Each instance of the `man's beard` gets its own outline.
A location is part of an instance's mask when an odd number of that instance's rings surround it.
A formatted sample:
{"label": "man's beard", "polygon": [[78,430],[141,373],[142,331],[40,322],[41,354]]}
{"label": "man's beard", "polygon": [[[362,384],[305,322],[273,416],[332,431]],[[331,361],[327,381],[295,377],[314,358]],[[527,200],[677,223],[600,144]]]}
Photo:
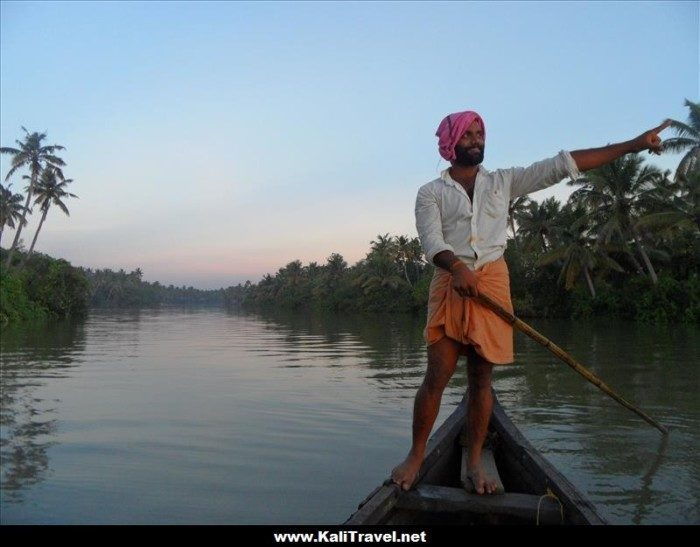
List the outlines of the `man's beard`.
{"label": "man's beard", "polygon": [[455,146],[455,159],[453,160],[456,164],[467,167],[475,166],[481,163],[484,157],[484,148],[479,148],[479,153],[470,151],[470,149],[475,147],[468,148],[457,146]]}

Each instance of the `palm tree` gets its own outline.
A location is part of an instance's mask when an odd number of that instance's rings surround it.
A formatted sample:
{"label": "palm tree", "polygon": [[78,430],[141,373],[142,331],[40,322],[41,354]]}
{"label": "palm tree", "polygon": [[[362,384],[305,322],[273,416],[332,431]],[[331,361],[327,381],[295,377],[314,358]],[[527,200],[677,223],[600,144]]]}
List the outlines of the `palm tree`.
{"label": "palm tree", "polygon": [[390,256],[377,253],[373,253],[367,258],[366,265],[366,270],[353,282],[360,285],[366,295],[376,289],[385,289],[383,288],[395,289],[399,287],[404,281],[402,277],[398,274],[396,261],[392,260]]}
{"label": "palm tree", "polygon": [[10,188],[11,184],[5,189],[0,183],[0,241],[5,225],[15,229],[15,221],[20,222],[24,222],[22,213],[25,209],[21,203],[23,196],[19,193],[13,194]]}
{"label": "palm tree", "polygon": [[670,127],[676,130],[678,136],[663,141],[663,151],[676,152],[688,151],[678,164],[675,176],[676,181],[680,181],[684,180],[690,172],[700,168],[700,103],[695,103],[685,99],[685,106],[689,107],[688,124],[673,119]]}
{"label": "palm tree", "polygon": [[[69,212],[62,200],[67,197],[77,197],[76,195],[65,191],[65,187],[74,180],[70,179],[63,179],[61,171],[52,167],[47,167],[42,171],[41,176],[36,186],[35,191],[36,198],[34,203],[39,205],[42,212],[42,216],[29,250],[25,255],[19,267],[20,271],[32,253],[40,231],[52,204],[58,206],[65,214],[69,216]],[[26,174],[23,178],[32,180]]]}
{"label": "palm tree", "polygon": [[539,250],[546,252],[549,248],[550,241],[548,241],[553,226],[557,221],[560,211],[560,202],[551,196],[542,202],[531,201],[527,204],[522,212],[516,214],[516,220],[519,227],[518,229],[524,241],[524,251],[530,251]]}
{"label": "palm tree", "polygon": [[423,253],[419,237],[412,237],[406,250],[407,261],[415,275],[415,279],[417,280],[422,269],[423,260]]}
{"label": "palm tree", "polygon": [[696,233],[700,232],[700,168],[686,174],[684,180],[679,183],[670,185],[659,195],[658,200],[661,210],[644,215],[636,223],[636,228],[652,228],[672,232],[676,230]]}
{"label": "palm tree", "polygon": [[591,228],[589,215],[584,205],[579,202],[571,202],[562,209],[562,221],[557,230],[557,245],[552,249],[539,257],[536,263],[541,266],[549,264],[559,260],[563,261],[559,282],[564,282],[566,290],[570,290],[582,272],[592,297],[596,297],[595,287],[590,273],[597,268],[610,268],[624,273],[623,267],[607,254],[612,250],[612,245],[602,245],[589,233]]}
{"label": "palm tree", "polygon": [[310,279],[315,279],[323,269],[316,261],[311,261],[305,269],[307,274]]}
{"label": "palm tree", "polygon": [[278,273],[282,279],[282,284],[285,289],[297,287],[302,280],[304,269],[300,260],[296,259],[288,264],[278,272]]}
{"label": "palm tree", "polygon": [[403,271],[407,282],[409,286],[413,287],[408,274],[408,264],[412,259],[411,255],[413,251],[413,248],[408,237],[401,235],[395,238],[397,260]]}
{"label": "palm tree", "polygon": [[339,253],[332,253],[328,258],[325,266],[329,275],[329,281],[334,289],[347,268],[347,263]]}
{"label": "palm tree", "polygon": [[388,233],[384,235],[378,235],[376,240],[370,241],[371,249],[370,253],[376,253],[382,256],[388,256],[392,259],[396,259],[397,249],[396,244],[393,238]]}
{"label": "palm tree", "polygon": [[[597,235],[602,244],[617,243],[632,257],[628,242],[633,242],[653,283],[657,283],[658,277],[643,243],[641,234],[635,223],[659,184],[663,181],[664,175],[659,169],[653,166],[640,167],[644,160],[635,153],[626,155],[598,168],[588,171],[584,177],[567,183],[579,187],[570,197],[574,201],[581,201],[591,213]],[[667,259],[667,254],[653,249],[654,254],[660,258]]]}
{"label": "palm tree", "polygon": [[515,219],[524,214],[531,199],[526,195],[522,196],[519,196],[514,199],[510,200],[508,209],[509,225],[515,242],[516,236]]}
{"label": "palm tree", "polygon": [[62,159],[54,155],[56,151],[63,150],[64,146],[56,145],[41,146],[41,142],[47,137],[46,133],[28,132],[26,128],[22,127],[26,134],[24,141],[15,140],[20,148],[0,147],[0,153],[12,154],[11,167],[6,176],[6,181],[17,170],[23,167],[29,167],[31,178],[25,203],[22,220],[18,226],[15,237],[6,261],[6,268],[10,265],[14,250],[18,243],[23,226],[27,224],[26,217],[35,186],[42,169],[49,166],[54,167],[61,178],[63,177],[60,167],[66,165]]}

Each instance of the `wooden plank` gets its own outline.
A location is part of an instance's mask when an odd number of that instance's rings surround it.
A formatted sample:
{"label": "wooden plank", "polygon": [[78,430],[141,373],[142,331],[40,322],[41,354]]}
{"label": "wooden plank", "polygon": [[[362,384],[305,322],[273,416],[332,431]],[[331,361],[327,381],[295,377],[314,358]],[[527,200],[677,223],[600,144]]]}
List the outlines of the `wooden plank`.
{"label": "wooden plank", "polygon": [[467,493],[461,488],[446,487],[431,485],[419,485],[416,489],[401,493],[396,503],[396,508],[407,509],[418,511],[455,513],[460,512],[479,514],[507,516],[530,520],[533,524],[537,522],[539,504],[539,524],[562,524],[562,517],[559,503],[551,498],[527,494],[511,493],[500,495],[483,495]]}

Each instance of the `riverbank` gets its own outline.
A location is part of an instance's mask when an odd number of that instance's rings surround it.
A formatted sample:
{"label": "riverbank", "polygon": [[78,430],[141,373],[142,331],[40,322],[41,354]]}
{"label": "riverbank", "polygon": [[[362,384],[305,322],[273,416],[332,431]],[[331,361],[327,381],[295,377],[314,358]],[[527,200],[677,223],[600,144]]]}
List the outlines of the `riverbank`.
{"label": "riverbank", "polygon": [[41,253],[34,253],[20,271],[17,267],[25,257],[25,253],[15,251],[10,269],[4,266],[8,251],[0,248],[0,262],[2,266],[0,273],[0,325],[30,321],[39,321],[85,315],[89,301],[89,283],[83,274],[64,259],[56,259]]}
{"label": "riverbank", "polygon": [[[679,260],[659,266],[656,284],[645,273],[608,272],[606,277],[595,279],[596,293],[592,297],[586,284],[578,284],[569,290],[560,282],[561,268],[559,264],[539,265],[540,253],[524,252],[511,239],[504,254],[509,269],[512,301],[517,315],[523,317],[575,319],[601,317],[655,324],[700,322],[700,279],[696,265],[691,261],[687,264]],[[366,312],[411,313],[420,315],[425,313],[434,266],[414,260],[405,261],[375,248],[366,258],[349,267],[338,253],[330,256],[326,265],[310,264],[304,267],[298,259],[286,265],[273,276],[267,275],[257,284],[248,283],[225,289],[226,305],[243,307],[250,310],[272,308]]]}

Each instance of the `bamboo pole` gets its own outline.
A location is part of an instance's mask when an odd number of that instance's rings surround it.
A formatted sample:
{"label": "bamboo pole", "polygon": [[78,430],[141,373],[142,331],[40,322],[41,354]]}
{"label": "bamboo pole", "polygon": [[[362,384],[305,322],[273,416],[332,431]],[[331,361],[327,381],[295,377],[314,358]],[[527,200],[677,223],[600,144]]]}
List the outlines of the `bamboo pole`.
{"label": "bamboo pole", "polygon": [[633,411],[648,423],[655,427],[665,435],[669,434],[668,429],[616,393],[596,375],[578,362],[573,357],[530,326],[506,310],[502,306],[485,294],[479,293],[476,298],[513,326],[546,348],[594,385],[614,399],[623,406]]}

